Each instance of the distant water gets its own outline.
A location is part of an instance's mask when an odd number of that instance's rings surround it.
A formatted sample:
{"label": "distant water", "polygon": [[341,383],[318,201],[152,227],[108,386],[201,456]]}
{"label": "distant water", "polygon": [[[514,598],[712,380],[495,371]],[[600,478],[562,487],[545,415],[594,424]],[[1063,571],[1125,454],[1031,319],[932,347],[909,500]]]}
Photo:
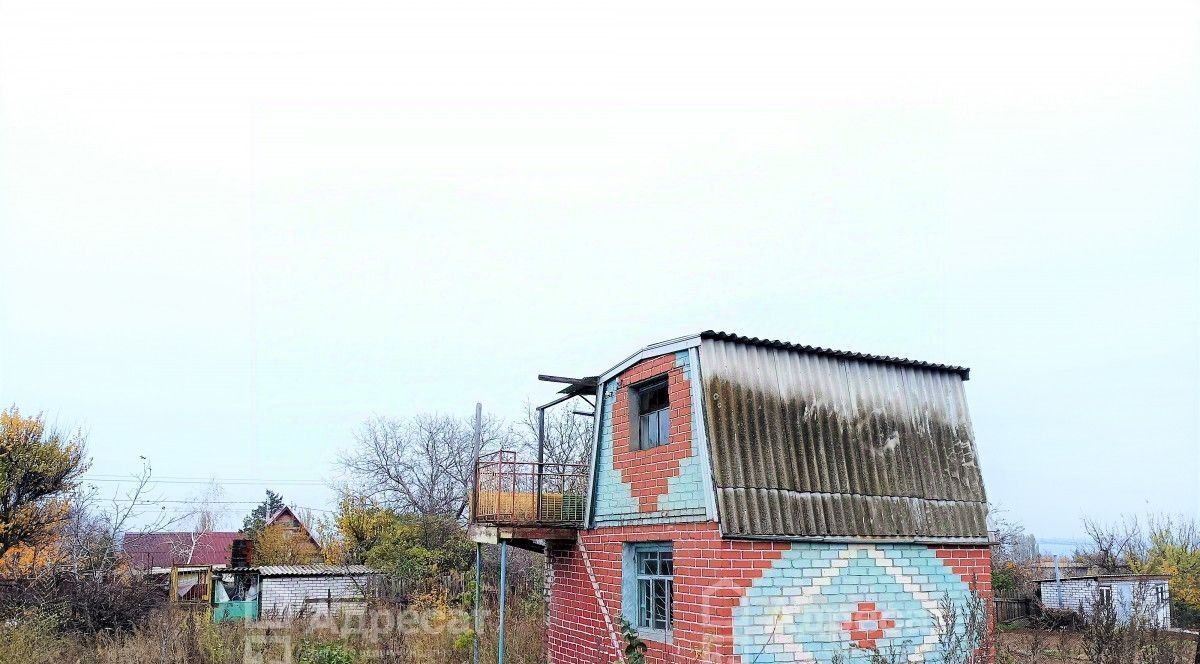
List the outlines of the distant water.
{"label": "distant water", "polygon": [[1042,555],[1047,556],[1059,555],[1060,556],[1069,556],[1075,553],[1077,549],[1084,548],[1090,541],[1084,538],[1046,538],[1038,537],[1037,542],[1039,551]]}

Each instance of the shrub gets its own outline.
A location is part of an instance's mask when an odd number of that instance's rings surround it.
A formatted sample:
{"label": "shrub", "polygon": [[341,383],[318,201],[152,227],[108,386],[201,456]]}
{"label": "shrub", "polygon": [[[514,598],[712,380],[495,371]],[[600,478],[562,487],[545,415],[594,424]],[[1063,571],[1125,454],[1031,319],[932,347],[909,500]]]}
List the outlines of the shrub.
{"label": "shrub", "polygon": [[646,643],[640,636],[637,630],[628,620],[624,615],[618,615],[618,628],[622,635],[625,642],[624,652],[627,664],[645,664],[645,654],[648,648]]}
{"label": "shrub", "polygon": [[37,610],[29,609],[10,614],[0,625],[0,662],[19,662],[23,664],[48,664],[59,660],[59,656],[66,646],[57,633],[59,621],[54,615]]}
{"label": "shrub", "polygon": [[1035,626],[1045,629],[1058,629],[1063,628],[1074,629],[1081,629],[1085,624],[1085,620],[1082,614],[1077,611],[1073,610],[1054,609],[1042,607],[1041,611],[1035,621]]}
{"label": "shrub", "polygon": [[357,654],[351,649],[339,643],[315,643],[303,642],[298,649],[298,657],[300,664],[356,664],[358,660]]}

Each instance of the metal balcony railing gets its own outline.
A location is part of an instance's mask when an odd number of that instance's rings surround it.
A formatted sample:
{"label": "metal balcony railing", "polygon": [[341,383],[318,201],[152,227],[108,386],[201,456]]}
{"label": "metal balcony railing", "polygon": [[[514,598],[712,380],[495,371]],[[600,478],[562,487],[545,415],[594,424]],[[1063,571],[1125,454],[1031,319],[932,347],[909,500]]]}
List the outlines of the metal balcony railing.
{"label": "metal balcony railing", "polygon": [[577,528],[583,525],[587,488],[587,464],[544,463],[517,461],[515,452],[503,450],[481,456],[476,464],[471,516],[474,523],[515,526],[545,526]]}

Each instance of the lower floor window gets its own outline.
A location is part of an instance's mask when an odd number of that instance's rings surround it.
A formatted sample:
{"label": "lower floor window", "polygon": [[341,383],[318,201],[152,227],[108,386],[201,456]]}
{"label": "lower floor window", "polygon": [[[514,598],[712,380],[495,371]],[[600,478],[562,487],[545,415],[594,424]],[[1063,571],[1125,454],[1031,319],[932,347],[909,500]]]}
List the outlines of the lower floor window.
{"label": "lower floor window", "polygon": [[673,577],[673,552],[670,543],[634,544],[633,556],[636,567],[635,576],[636,581],[637,611],[636,626],[640,629],[665,633],[671,631],[672,621]]}

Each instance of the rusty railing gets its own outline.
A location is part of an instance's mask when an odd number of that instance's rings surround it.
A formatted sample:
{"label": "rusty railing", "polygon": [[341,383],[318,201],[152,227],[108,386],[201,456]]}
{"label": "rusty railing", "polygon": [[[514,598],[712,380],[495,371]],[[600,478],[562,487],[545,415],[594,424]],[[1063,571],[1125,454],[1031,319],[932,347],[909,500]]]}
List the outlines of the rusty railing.
{"label": "rusty railing", "polygon": [[587,465],[581,464],[545,463],[517,461],[515,451],[502,450],[481,456],[476,465],[471,514],[473,522],[500,525],[541,525],[563,527],[580,527],[583,523],[587,489]]}

